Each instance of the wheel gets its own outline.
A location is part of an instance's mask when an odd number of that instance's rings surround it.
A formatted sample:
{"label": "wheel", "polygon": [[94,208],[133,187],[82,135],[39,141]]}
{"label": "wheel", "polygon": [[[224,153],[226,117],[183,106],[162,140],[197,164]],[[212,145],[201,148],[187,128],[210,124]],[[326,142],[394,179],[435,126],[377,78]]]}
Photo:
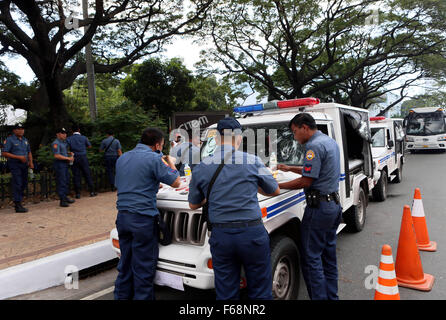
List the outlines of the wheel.
{"label": "wheel", "polygon": [[273,282],[272,287],[273,298],[276,300],[293,300],[297,299],[299,290],[300,277],[299,256],[297,247],[294,241],[288,237],[278,237],[273,239],[271,245],[271,258]]}
{"label": "wheel", "polygon": [[366,197],[365,193],[361,187],[359,193],[359,200],[357,205],[353,206],[344,213],[343,217],[346,224],[346,230],[350,232],[360,232],[363,228],[365,224],[366,214]]}
{"label": "wheel", "polygon": [[378,182],[372,190],[373,200],[382,202],[382,201],[386,200],[387,196],[387,173],[384,169],[383,171],[382,169],[380,177]]}
{"label": "wheel", "polygon": [[400,183],[402,181],[403,177],[403,164],[401,160],[400,159],[400,164],[396,171],[396,176],[393,180],[392,182],[395,183]]}

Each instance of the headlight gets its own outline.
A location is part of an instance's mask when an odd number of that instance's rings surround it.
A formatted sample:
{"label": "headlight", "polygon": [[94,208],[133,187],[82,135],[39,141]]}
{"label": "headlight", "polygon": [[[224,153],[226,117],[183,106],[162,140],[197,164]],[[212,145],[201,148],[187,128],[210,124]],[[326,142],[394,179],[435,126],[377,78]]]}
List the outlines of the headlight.
{"label": "headlight", "polygon": [[414,138],[412,137],[410,137],[406,136],[405,139],[406,142],[414,142]]}
{"label": "headlight", "polygon": [[437,141],[446,141],[446,136],[442,136],[444,137],[439,137],[438,136]]}

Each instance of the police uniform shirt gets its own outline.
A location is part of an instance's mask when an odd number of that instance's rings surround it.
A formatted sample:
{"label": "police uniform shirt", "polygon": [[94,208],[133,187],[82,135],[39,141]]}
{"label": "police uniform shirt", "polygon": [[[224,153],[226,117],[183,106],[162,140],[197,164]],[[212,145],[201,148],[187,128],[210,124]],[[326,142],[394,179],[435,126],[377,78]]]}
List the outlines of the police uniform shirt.
{"label": "police uniform shirt", "polygon": [[[112,136],[110,136],[102,140],[100,147],[100,149],[105,151],[105,156],[116,156],[118,155],[117,152],[119,149],[123,149],[121,147],[120,141]],[[110,147],[109,147],[106,152],[105,149],[110,145]],[[113,139],[113,143],[112,141]]]}
{"label": "police uniform shirt", "polygon": [[[66,141],[62,141],[62,140],[57,139],[53,141],[52,146],[53,154],[60,154],[63,156],[68,157],[68,145]],[[64,161],[66,160],[62,160],[60,161]],[[58,160],[60,159],[55,159]]]}
{"label": "police uniform shirt", "polygon": [[[174,155],[177,164],[181,162],[181,163],[185,164],[189,164],[191,169],[193,169],[195,165],[199,164],[200,162],[200,148],[194,145],[190,142],[186,142],[188,143],[182,143],[177,150],[176,155]],[[184,171],[184,166],[180,169],[180,171]]]}
{"label": "police uniform shirt", "polygon": [[154,152],[151,148],[144,144],[138,143],[134,149],[125,153],[119,157],[116,163],[116,168],[115,185],[118,190],[117,210],[145,215],[154,216],[159,214],[156,205],[156,195],[159,189],[160,182],[170,185],[174,182],[179,175],[177,171],[170,168],[162,159],[162,153]]}
{"label": "police uniform shirt", "polygon": [[[20,140],[16,135],[12,135],[6,139],[6,142],[4,147],[3,152],[7,152],[15,155],[22,156],[27,156],[29,152],[31,152],[30,146],[27,139],[23,136]],[[15,160],[20,161],[16,159],[11,159],[11,160]]]}
{"label": "police uniform shirt", "polygon": [[74,152],[75,156],[83,155],[87,155],[87,147],[91,146],[91,144],[88,139],[88,138],[76,132],[72,136],[68,137],[66,141],[69,146],[71,151]]}
{"label": "police uniform shirt", "polygon": [[[271,174],[261,161],[257,156],[239,151],[235,151],[232,157],[232,163],[228,161],[222,169],[213,186],[211,191],[209,205],[209,221],[212,223],[224,223],[238,221],[246,221],[261,218],[261,211],[259,206],[257,194],[259,186],[267,193],[272,193],[278,188],[278,184]],[[214,155],[207,157],[193,169],[191,182],[190,182],[188,199],[189,203],[198,204],[202,202],[206,197],[209,184],[212,177],[224,157],[224,152],[230,152],[235,149],[229,147],[221,148],[220,146],[215,149]]]}
{"label": "police uniform shirt", "polygon": [[338,191],[339,187],[340,167],[340,154],[338,145],[334,140],[318,130],[309,140],[305,145],[305,154],[302,175],[314,179],[310,188],[318,190],[324,195]]}

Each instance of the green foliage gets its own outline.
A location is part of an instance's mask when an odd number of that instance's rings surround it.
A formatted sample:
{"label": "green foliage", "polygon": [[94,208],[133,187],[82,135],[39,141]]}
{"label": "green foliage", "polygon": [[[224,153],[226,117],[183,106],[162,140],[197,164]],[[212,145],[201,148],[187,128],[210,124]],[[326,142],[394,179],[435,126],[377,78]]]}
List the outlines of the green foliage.
{"label": "green foliage", "polygon": [[43,169],[44,170],[48,170],[52,169],[53,164],[54,160],[54,156],[50,145],[46,145],[44,146],[40,146],[33,156],[35,160],[37,160],[39,164]]}
{"label": "green foliage", "polygon": [[151,58],[139,65],[135,65],[130,75],[122,82],[123,94],[129,99],[141,107],[146,111],[157,111],[163,119],[167,120],[171,116],[172,112],[185,111],[191,108],[191,102],[195,95],[194,89],[192,87],[193,75],[182,63],[180,59],[176,58],[164,62],[157,58]]}

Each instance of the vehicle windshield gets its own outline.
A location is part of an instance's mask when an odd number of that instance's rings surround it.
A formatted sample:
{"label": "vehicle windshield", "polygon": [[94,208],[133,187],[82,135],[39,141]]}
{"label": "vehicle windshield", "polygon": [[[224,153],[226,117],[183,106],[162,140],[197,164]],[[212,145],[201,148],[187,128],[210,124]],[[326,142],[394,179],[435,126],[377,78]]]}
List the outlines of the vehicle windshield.
{"label": "vehicle windshield", "polygon": [[434,112],[432,113],[414,113],[410,116],[408,120],[406,134],[411,135],[422,135],[420,136],[443,134],[441,133],[446,133],[445,116],[442,112]]}
{"label": "vehicle windshield", "polygon": [[372,142],[372,147],[385,147],[385,129],[383,128],[371,128]]}
{"label": "vehicle windshield", "polygon": [[[276,152],[277,163],[296,166],[303,164],[304,156],[304,147],[294,140],[292,132],[288,129],[288,123],[278,123],[274,124],[267,124],[252,126],[243,126],[243,140],[242,144],[238,150],[253,154],[260,158],[267,167],[269,164],[271,153]],[[201,160],[213,154],[217,146],[216,138],[218,133],[215,129],[211,129],[206,132],[205,141],[201,150]]]}

